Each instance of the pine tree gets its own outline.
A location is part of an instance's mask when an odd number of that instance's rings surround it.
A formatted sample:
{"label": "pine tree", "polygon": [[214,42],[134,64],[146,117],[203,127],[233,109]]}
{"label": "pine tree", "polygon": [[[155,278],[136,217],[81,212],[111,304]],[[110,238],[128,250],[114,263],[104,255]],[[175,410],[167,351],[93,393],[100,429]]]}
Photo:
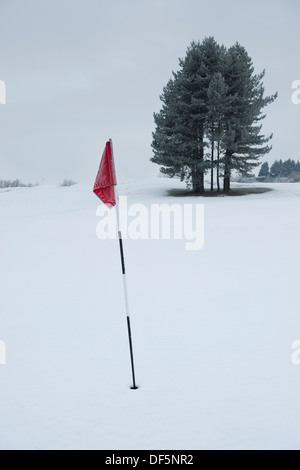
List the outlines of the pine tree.
{"label": "pine tree", "polygon": [[262,84],[262,80],[264,76],[264,72],[259,75],[255,75],[252,61],[243,47],[237,43],[229,49],[226,55],[226,62],[224,75],[231,99],[231,105],[225,117],[226,126],[225,147],[224,190],[226,191],[230,190],[230,180],[232,170],[237,170],[242,176],[248,176],[255,167],[259,165],[259,158],[270,151],[271,147],[265,145],[273,136],[266,137],[260,134],[261,128],[259,122],[266,117],[262,113],[263,108],[274,101],[278,95],[276,94],[264,98],[264,88]]}
{"label": "pine tree", "polygon": [[160,98],[163,103],[161,111],[154,115],[156,129],[153,135],[152,147],[154,155],[150,160],[162,166],[161,172],[170,176],[178,176],[192,186],[193,190],[198,193],[204,192],[204,174],[208,166],[204,158],[204,150],[207,145],[205,141],[205,126],[207,118],[207,91],[213,74],[219,70],[222,53],[225,49],[217,44],[213,38],[207,38],[201,43],[193,42],[187,51],[186,57],[179,62],[180,68],[179,72],[173,73],[173,77],[165,88]]}
{"label": "pine tree", "polygon": [[270,174],[269,166],[268,162],[264,162],[261,167],[259,172],[258,177],[260,180],[264,181],[269,178]]}
{"label": "pine tree", "polygon": [[282,165],[283,163],[281,159],[278,161],[276,160],[272,165],[270,169],[270,174],[272,178],[278,178],[282,177]]}
{"label": "pine tree", "polygon": [[299,159],[296,163],[295,161],[295,169],[290,176],[292,181],[295,182],[299,182],[300,180],[300,164]]}
{"label": "pine tree", "polygon": [[285,161],[284,161],[282,165],[282,176],[284,177],[288,177],[294,172],[296,168],[296,164],[294,160],[289,159]]}

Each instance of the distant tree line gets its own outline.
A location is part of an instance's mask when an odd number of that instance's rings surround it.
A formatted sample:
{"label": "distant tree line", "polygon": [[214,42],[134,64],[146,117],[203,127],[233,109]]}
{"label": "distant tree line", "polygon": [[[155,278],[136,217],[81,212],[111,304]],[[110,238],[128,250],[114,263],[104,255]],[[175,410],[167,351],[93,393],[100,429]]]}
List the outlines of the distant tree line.
{"label": "distant tree line", "polygon": [[0,180],[0,189],[7,188],[25,187],[31,187],[34,185],[32,184],[24,184],[18,179],[14,179],[16,180]]}
{"label": "distant tree line", "polygon": [[270,168],[268,162],[264,162],[261,167],[258,176],[258,180],[263,181],[277,181],[284,180],[282,181],[300,182],[300,160],[296,161],[292,159],[288,159],[284,161],[280,160],[275,161]]}
{"label": "distant tree line", "polygon": [[71,179],[65,179],[60,185],[60,186],[65,187],[69,187],[73,185],[76,185],[77,183]]}
{"label": "distant tree line", "polygon": [[263,82],[264,72],[255,75],[252,61],[245,49],[238,43],[229,48],[218,44],[212,36],[200,42],[193,42],[188,49],[185,58],[179,61],[180,68],[167,83],[160,98],[163,104],[160,112],[153,115],[156,127],[153,135],[152,147],[154,156],[150,160],[159,165],[161,173],[173,177],[178,177],[197,193],[204,193],[204,175],[210,172],[210,190],[214,190],[214,181],[218,182],[216,190],[220,191],[220,178],[222,178],[224,191],[229,191],[233,171],[245,177],[249,176],[254,168],[260,165],[260,158],[270,151],[271,147],[267,145],[272,136],[266,136],[261,133],[262,121],[265,117],[264,108],[275,100],[278,95],[265,96]]}
{"label": "distant tree line", "polygon": [[[29,187],[38,186],[38,183],[34,184],[28,183],[30,184],[25,184],[20,181],[22,180],[16,179],[14,180],[0,180],[0,189],[8,188],[25,187]],[[67,187],[77,184],[76,182],[71,179],[65,179],[60,185],[60,186]]]}

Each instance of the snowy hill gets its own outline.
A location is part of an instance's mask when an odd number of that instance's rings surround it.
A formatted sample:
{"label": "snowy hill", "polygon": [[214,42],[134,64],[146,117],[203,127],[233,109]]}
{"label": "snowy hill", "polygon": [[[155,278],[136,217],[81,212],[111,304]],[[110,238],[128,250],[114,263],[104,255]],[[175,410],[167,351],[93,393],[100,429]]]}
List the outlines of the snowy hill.
{"label": "snowy hill", "polygon": [[300,338],[299,315],[299,289],[300,184],[270,184],[271,192],[235,197],[171,197],[169,189],[185,187],[177,181],[160,178],[155,180],[119,185],[119,195],[127,195],[129,203],[205,204],[205,244],[200,251],[186,251],[181,240],[129,240],[124,241],[138,391],[130,390],[130,365],[118,244],[116,240],[99,240],[96,235],[98,201],[90,187],[77,185],[67,188],[46,186],[0,190],[1,290],[0,317],[0,338],[6,345],[6,365],[0,365],[0,449],[300,449],[299,411],[300,367],[292,363],[292,343]]}

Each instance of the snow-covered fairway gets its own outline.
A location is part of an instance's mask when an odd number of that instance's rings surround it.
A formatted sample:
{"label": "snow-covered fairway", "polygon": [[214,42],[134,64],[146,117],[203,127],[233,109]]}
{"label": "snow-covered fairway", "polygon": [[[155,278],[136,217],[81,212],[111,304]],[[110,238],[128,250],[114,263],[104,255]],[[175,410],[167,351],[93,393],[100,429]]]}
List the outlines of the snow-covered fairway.
{"label": "snow-covered fairway", "polygon": [[183,240],[128,240],[124,241],[138,390],[130,391],[131,375],[118,244],[116,240],[99,240],[96,236],[96,209],[100,202],[94,195],[91,187],[78,185],[68,188],[44,186],[0,191],[1,294],[0,299],[0,339],[6,343],[6,365],[0,365],[0,449],[300,449],[300,367],[292,363],[292,343],[300,337],[300,248],[300,184],[272,184],[273,191],[249,196],[204,198],[169,196],[168,189],[184,186],[177,181],[160,178],[152,181],[119,185],[119,193],[133,203],[205,203],[205,245],[201,251],[185,251]]}

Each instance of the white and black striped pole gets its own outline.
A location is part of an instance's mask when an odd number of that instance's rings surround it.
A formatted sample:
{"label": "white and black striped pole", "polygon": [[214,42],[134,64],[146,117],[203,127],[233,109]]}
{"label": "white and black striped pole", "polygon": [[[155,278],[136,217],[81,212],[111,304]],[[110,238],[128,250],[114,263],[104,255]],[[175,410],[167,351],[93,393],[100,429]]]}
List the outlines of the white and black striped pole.
{"label": "white and black striped pole", "polygon": [[[123,243],[122,235],[120,225],[120,217],[119,200],[118,196],[117,187],[115,187],[116,207],[117,223],[117,227],[119,242],[120,253],[123,283],[125,303],[125,309],[126,313],[128,334],[130,354],[132,375],[133,384],[130,388],[134,390],[139,389],[136,385],[135,376],[134,360],[131,329],[129,310],[128,293],[127,288],[127,284],[125,264],[124,254]],[[113,156],[113,147],[112,140],[110,139],[112,154]]]}

